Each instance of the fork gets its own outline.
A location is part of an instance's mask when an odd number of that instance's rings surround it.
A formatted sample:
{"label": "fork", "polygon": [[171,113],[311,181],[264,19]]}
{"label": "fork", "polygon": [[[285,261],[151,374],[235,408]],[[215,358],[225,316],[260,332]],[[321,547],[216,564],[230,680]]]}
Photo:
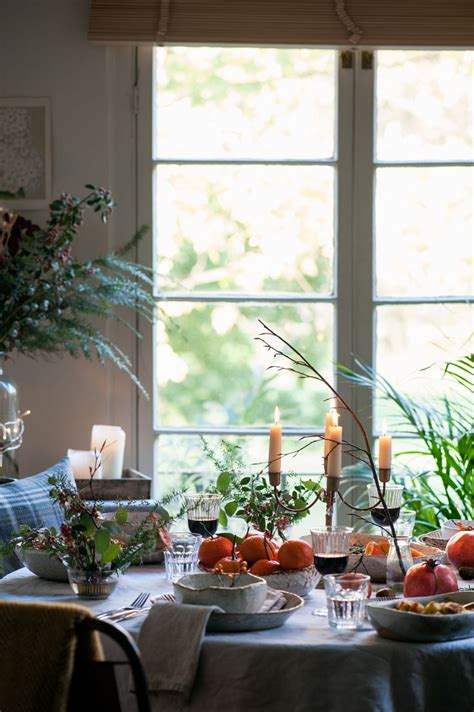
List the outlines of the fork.
{"label": "fork", "polygon": [[147,602],[150,595],[150,593],[145,592],[141,592],[132,603],[128,606],[112,609],[97,615],[97,619],[103,619],[115,617],[117,615],[122,615],[128,611],[139,610],[143,608]]}

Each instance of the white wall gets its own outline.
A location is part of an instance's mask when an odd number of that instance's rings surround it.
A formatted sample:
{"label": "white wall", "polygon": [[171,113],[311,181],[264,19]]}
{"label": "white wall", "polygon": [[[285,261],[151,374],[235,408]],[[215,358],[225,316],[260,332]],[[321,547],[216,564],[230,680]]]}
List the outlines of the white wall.
{"label": "white wall", "polygon": [[[0,7],[0,96],[50,97],[52,106],[52,176],[53,196],[64,191],[80,195],[86,182],[110,187],[118,204],[113,219],[106,229],[95,217],[87,220],[76,240],[75,251],[80,258],[88,259],[128,240],[135,228],[134,132],[132,93],[134,70],[134,51],[130,48],[106,48],[89,45],[87,41],[89,0],[2,0]],[[121,425],[127,432],[126,464],[134,464],[136,457],[134,440],[136,393],[127,378],[113,368],[65,357],[48,363],[17,356],[9,370],[19,386],[21,407],[33,411],[27,420],[24,444],[17,455],[22,475],[35,473],[64,456],[68,447],[85,448],[89,446],[90,430],[93,423],[112,423]],[[22,212],[40,224],[44,221],[45,212]],[[133,338],[120,336],[129,354],[134,352]]]}

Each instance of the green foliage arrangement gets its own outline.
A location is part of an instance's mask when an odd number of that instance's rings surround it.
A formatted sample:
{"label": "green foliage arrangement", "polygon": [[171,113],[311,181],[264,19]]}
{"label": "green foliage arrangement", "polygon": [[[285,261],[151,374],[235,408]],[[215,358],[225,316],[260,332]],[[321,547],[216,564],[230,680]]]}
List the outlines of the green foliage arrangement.
{"label": "green foliage arrangement", "polygon": [[12,547],[18,546],[28,549],[45,550],[61,559],[68,567],[86,572],[92,576],[112,572],[122,573],[131,563],[156,547],[158,534],[171,520],[166,510],[157,503],[155,509],[149,513],[131,535],[126,532],[125,528],[128,518],[128,510],[124,507],[118,508],[111,521],[105,519],[101,513],[100,502],[82,500],[77,492],[63,478],[51,477],[49,481],[52,487],[50,494],[51,499],[59,504],[64,514],[65,521],[58,532],[54,527],[33,529],[24,524],[10,542]]}
{"label": "green foliage arrangement", "polygon": [[417,512],[417,523],[415,533],[419,534],[439,528],[441,522],[447,519],[474,519],[474,441],[473,420],[474,356],[469,355],[445,364],[446,392],[442,397],[425,400],[414,398],[400,392],[386,379],[361,361],[357,361],[358,373],[340,366],[341,372],[354,383],[373,389],[374,393],[395,405],[399,418],[393,424],[393,429],[403,429],[403,433],[416,441],[416,447],[399,453],[400,458],[407,455],[429,457],[431,462],[431,468],[415,472],[405,465],[406,473],[403,483],[405,487],[405,507]]}
{"label": "green foliage arrangement", "polygon": [[82,199],[65,193],[51,204],[46,227],[41,228],[23,217],[0,208],[2,228],[0,239],[0,352],[9,353],[14,350],[30,356],[68,353],[73,356],[96,357],[101,363],[108,360],[122,370],[143,390],[132,370],[132,365],[128,356],[97,327],[94,318],[110,318],[118,321],[139,336],[134,325],[114,309],[119,306],[152,322],[154,311],[154,303],[152,295],[153,279],[151,270],[125,258],[146,232],[146,228],[140,230],[124,248],[117,252],[108,254],[87,262],[79,262],[73,253],[74,241],[83,222],[85,210],[92,209],[105,224],[114,205],[110,191],[89,184],[85,187],[89,191]]}
{"label": "green foliage arrangement", "polygon": [[[286,538],[285,529],[295,524],[308,515],[310,511],[290,513],[281,509],[274,497],[273,489],[263,471],[247,474],[250,468],[244,464],[240,451],[240,446],[222,440],[219,453],[215,453],[203,438],[204,451],[218,472],[215,490],[222,494],[224,498],[219,520],[221,526],[226,527],[230,518],[235,517],[242,519],[247,525],[267,534],[271,538],[278,534],[282,539]],[[288,507],[300,508],[306,505],[315,489],[320,486],[312,480],[300,480],[295,476],[288,475],[286,489],[281,493],[281,498]]]}

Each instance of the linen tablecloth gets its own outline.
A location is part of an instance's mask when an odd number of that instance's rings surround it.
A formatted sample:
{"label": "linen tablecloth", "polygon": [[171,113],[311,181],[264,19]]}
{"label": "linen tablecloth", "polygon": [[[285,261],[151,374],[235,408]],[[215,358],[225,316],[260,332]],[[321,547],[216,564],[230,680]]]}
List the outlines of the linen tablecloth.
{"label": "linen tablecloth", "polygon": [[[312,609],[324,603],[324,591],[316,590],[306,600],[306,605],[292,616],[281,628],[259,632],[207,634],[203,643],[196,682],[189,704],[176,706],[176,701],[163,708],[163,712],[182,710],[189,712],[262,712],[450,712],[474,712],[474,638],[451,642],[426,644],[393,642],[379,637],[369,625],[363,631],[341,632],[329,628],[326,618],[311,616]],[[171,590],[160,567],[143,567],[129,570],[121,579],[115,592],[108,600],[88,603],[90,607],[98,612],[129,603],[139,591],[150,591],[152,595]],[[0,597],[31,597],[35,599],[65,601],[76,600],[67,585],[41,580],[23,569],[0,580]],[[131,633],[137,636],[143,616],[124,624]]]}

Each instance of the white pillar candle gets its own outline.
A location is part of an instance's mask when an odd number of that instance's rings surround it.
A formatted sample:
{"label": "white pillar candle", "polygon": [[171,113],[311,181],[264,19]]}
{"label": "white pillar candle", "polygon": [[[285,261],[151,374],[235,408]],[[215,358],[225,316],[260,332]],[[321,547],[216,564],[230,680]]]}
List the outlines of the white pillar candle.
{"label": "white pillar candle", "polygon": [[102,457],[102,469],[104,479],[118,479],[122,477],[125,443],[126,436],[122,428],[118,426],[102,425],[94,425],[92,429],[91,444],[91,448],[100,451],[105,441],[105,446],[101,453]]}
{"label": "white pillar candle", "polygon": [[[324,458],[326,458],[329,452],[331,443],[328,439],[329,437],[329,432],[330,428],[334,425],[334,419],[338,414],[335,408],[331,408],[329,412],[326,415],[325,424],[324,447]],[[337,418],[335,423],[337,426]]]}
{"label": "white pillar candle", "polygon": [[[88,479],[96,464],[96,460],[94,450],[82,450],[68,449],[67,455],[71,463],[72,472],[75,479]],[[94,475],[94,479],[102,479],[102,467],[100,464]]]}
{"label": "white pillar candle", "polygon": [[274,422],[270,427],[269,456],[268,470],[270,474],[279,474],[281,471],[281,458],[282,436],[282,428],[280,420],[280,415],[278,405],[275,409]]}
{"label": "white pillar candle", "polygon": [[379,439],[379,469],[391,469],[392,451],[392,437],[389,435],[387,435],[386,428],[386,422],[384,419],[383,426],[383,433]]}
{"label": "white pillar candle", "polygon": [[332,417],[332,424],[329,428],[328,438],[329,444],[329,449],[327,457],[327,477],[341,477],[342,453],[342,426],[338,425],[339,414],[335,410]]}

